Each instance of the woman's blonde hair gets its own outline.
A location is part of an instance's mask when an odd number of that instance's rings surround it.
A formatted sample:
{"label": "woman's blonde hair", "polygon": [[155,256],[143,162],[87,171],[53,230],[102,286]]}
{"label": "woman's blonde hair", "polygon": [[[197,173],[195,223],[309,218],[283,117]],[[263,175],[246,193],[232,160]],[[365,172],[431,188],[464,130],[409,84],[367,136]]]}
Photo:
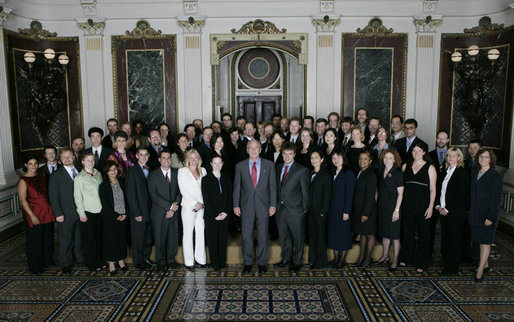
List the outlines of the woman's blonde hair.
{"label": "woman's blonde hair", "polygon": [[448,154],[451,153],[456,153],[458,157],[457,167],[463,167],[464,165],[464,157],[462,151],[457,147],[450,147],[447,151],[445,157],[446,162],[446,166],[447,168],[449,167],[448,158]]}
{"label": "woman's blonde hair", "polygon": [[201,175],[201,170],[202,160],[197,150],[195,149],[191,149],[186,151],[186,167],[190,168],[189,167],[189,156],[192,154],[196,154],[198,157],[199,162],[198,160],[197,170],[200,175]]}

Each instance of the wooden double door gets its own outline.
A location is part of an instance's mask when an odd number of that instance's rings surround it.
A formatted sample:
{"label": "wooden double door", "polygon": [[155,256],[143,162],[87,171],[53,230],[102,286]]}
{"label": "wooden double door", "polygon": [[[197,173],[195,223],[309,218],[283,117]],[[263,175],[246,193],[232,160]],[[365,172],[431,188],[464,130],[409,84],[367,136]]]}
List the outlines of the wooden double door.
{"label": "wooden double door", "polygon": [[273,114],[278,113],[282,114],[281,111],[281,104],[282,96],[237,96],[238,105],[237,116],[241,115],[245,117],[247,121],[257,123],[263,121],[271,123]]}

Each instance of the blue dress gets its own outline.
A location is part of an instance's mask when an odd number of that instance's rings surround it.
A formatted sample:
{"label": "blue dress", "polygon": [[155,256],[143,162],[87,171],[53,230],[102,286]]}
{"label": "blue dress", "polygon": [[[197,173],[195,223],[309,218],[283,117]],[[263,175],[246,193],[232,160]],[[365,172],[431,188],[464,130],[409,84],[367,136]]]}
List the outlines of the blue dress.
{"label": "blue dress", "polygon": [[340,251],[344,250],[348,250],[352,248],[351,218],[343,222],[343,213],[348,213],[351,217],[355,184],[355,176],[352,170],[348,169],[343,172],[343,169],[339,172],[333,181],[332,197],[330,211],[328,217],[328,242],[327,246],[331,249]]}

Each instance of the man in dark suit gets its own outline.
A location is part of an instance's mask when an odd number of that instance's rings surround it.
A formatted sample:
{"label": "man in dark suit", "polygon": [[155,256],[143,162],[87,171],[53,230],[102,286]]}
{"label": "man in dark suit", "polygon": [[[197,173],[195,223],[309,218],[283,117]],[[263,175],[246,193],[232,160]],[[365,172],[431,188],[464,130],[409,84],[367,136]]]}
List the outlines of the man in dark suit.
{"label": "man in dark suit", "polygon": [[49,145],[44,147],[44,156],[47,162],[43,164],[38,168],[38,172],[45,174],[47,181],[48,182],[50,175],[59,169],[59,168],[63,166],[59,163],[58,164],[57,155],[57,151],[56,147],[52,145]]}
{"label": "man in dark suit", "polygon": [[346,151],[353,143],[351,136],[352,129],[354,122],[352,118],[347,116],[342,119],[341,124],[341,129],[343,133],[341,139],[341,145],[344,151]]}
{"label": "man in dark suit", "polygon": [[321,150],[323,150],[325,144],[324,139],[324,135],[327,128],[328,123],[326,119],[322,118],[318,118],[316,121],[315,135],[314,139],[316,143],[317,148]]}
{"label": "man in dark suit", "polygon": [[250,158],[239,162],[236,166],[234,183],[233,200],[234,212],[237,216],[241,216],[242,226],[242,247],[244,266],[243,272],[247,273],[251,272],[254,259],[254,229],[257,228],[257,237],[258,249],[257,253],[258,259],[259,272],[265,272],[269,255],[268,240],[268,225],[269,221],[268,216],[273,216],[276,211],[276,206],[277,200],[275,170],[273,162],[260,158],[261,146],[257,140],[251,140],[246,147]]}
{"label": "man in dark suit", "polygon": [[149,148],[144,146],[139,146],[136,151],[136,157],[138,161],[135,166],[130,168],[125,179],[126,192],[128,207],[128,214],[130,218],[130,224],[132,248],[132,256],[135,266],[141,270],[144,270],[155,264],[149,259],[152,251],[152,232],[150,211],[151,207],[151,202],[148,187],[147,180],[150,170],[147,164],[149,157]]}
{"label": "man in dark suit", "polygon": [[195,142],[196,133],[196,129],[194,125],[192,124],[186,124],[184,128],[184,133],[186,134],[188,141],[187,151],[188,150],[194,148]]}
{"label": "man in dark suit", "polygon": [[249,156],[247,150],[247,145],[250,141],[254,140],[254,137],[256,132],[256,128],[254,123],[252,122],[246,122],[244,126],[244,131],[243,133],[244,135],[241,142],[238,147],[238,152],[240,160],[244,160],[248,158]]}
{"label": "man in dark suit", "polygon": [[64,166],[57,170],[51,175],[49,183],[49,198],[56,218],[59,235],[59,259],[63,274],[70,274],[73,261],[73,254],[78,263],[84,262],[85,260],[81,239],[79,225],[79,216],[76,211],[76,207],[73,194],[74,192],[74,177],[78,174],[78,170],[74,166],[74,155],[72,150],[64,147],[61,151],[61,160]]}
{"label": "man in dark suit", "polygon": [[74,153],[74,159],[75,157],[74,165],[76,169],[80,172],[82,169],[81,157],[84,152],[85,148],[85,142],[84,138],[80,137],[77,137],[72,140],[72,144],[71,147]]}
{"label": "man in dark suit", "polygon": [[472,170],[475,169],[478,164],[478,161],[476,157],[479,151],[482,147],[482,142],[478,139],[473,139],[469,141],[468,146],[467,152],[468,156],[465,160],[464,163],[465,168],[471,173]]}
{"label": "man in dark suit", "polygon": [[166,151],[170,152],[166,147],[162,146],[160,134],[158,129],[152,129],[149,134],[149,139],[150,145],[148,150],[149,152],[149,159],[147,163],[147,164],[150,168],[150,170],[154,170],[158,168],[160,166],[159,157],[161,151]]}
{"label": "man in dark suit", "polygon": [[97,127],[93,127],[88,130],[88,135],[91,141],[92,146],[84,151],[86,153],[92,153],[95,158],[95,168],[101,172],[102,172],[107,158],[110,153],[112,153],[112,149],[106,146],[103,146],[101,142],[102,142],[103,130]]}
{"label": "man in dark suit", "polygon": [[160,167],[150,172],[148,179],[148,189],[152,203],[151,212],[151,218],[155,244],[155,251],[158,271],[166,271],[168,267],[177,268],[178,266],[175,260],[178,247],[178,216],[177,212],[181,201],[181,196],[178,185],[177,178],[177,169],[170,168],[171,160],[171,156],[170,152],[163,150],[160,154],[159,159]]}
{"label": "man in dark suit", "polygon": [[208,156],[210,155],[211,149],[211,139],[214,133],[212,128],[209,126],[205,127],[204,127],[202,135],[202,141],[196,144],[195,149],[197,150],[204,165],[208,162]]}
{"label": "man in dark suit", "polygon": [[304,217],[308,209],[309,201],[309,171],[303,166],[294,161],[297,149],[295,144],[291,142],[287,142],[282,145],[281,152],[284,160],[283,164],[277,165],[276,172],[278,199],[276,219],[282,251],[282,261],[274,266],[279,267],[289,266],[290,271],[298,272],[302,266],[304,245]]}
{"label": "man in dark suit", "polygon": [[113,148],[114,136],[114,135],[118,130],[118,122],[115,118],[110,118],[106,123],[108,131],[108,134],[102,139],[101,143],[102,145],[111,149]]}
{"label": "man in dark suit", "polygon": [[379,118],[375,117],[371,117],[369,120],[367,128],[368,130],[366,138],[365,136],[365,141],[364,143],[366,144],[370,147],[374,147],[378,142],[377,133],[380,126],[380,122]]}
{"label": "man in dark suit", "polygon": [[335,112],[331,112],[328,116],[328,128],[332,128],[336,130],[337,132],[337,138],[342,139],[343,132],[342,131],[340,127],[340,116],[339,114]]}
{"label": "man in dark suit", "polygon": [[202,135],[204,127],[203,121],[200,119],[194,119],[193,122],[193,124],[195,128],[195,132],[194,145],[197,145],[203,142],[203,137]]}
{"label": "man in dark suit", "polygon": [[395,142],[395,146],[402,160],[402,164],[407,163],[413,161],[412,152],[413,143],[419,142],[425,146],[425,150],[428,150],[428,145],[422,140],[416,136],[416,133],[418,124],[415,119],[407,119],[404,124],[404,128],[406,137],[399,139]]}

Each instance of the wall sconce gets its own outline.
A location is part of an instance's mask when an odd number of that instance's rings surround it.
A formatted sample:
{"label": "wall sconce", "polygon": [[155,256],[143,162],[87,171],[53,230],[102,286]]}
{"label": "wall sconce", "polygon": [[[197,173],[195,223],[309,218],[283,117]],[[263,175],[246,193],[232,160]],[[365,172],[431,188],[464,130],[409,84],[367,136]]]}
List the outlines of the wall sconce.
{"label": "wall sconce", "polygon": [[497,103],[489,91],[495,86],[495,80],[502,76],[503,66],[494,63],[500,56],[500,52],[497,48],[483,49],[474,44],[465,49],[457,49],[451,54],[451,58],[456,77],[454,87],[455,97],[459,99],[462,105],[461,112],[473,136],[477,138],[483,138],[486,134],[490,119],[494,114]]}

